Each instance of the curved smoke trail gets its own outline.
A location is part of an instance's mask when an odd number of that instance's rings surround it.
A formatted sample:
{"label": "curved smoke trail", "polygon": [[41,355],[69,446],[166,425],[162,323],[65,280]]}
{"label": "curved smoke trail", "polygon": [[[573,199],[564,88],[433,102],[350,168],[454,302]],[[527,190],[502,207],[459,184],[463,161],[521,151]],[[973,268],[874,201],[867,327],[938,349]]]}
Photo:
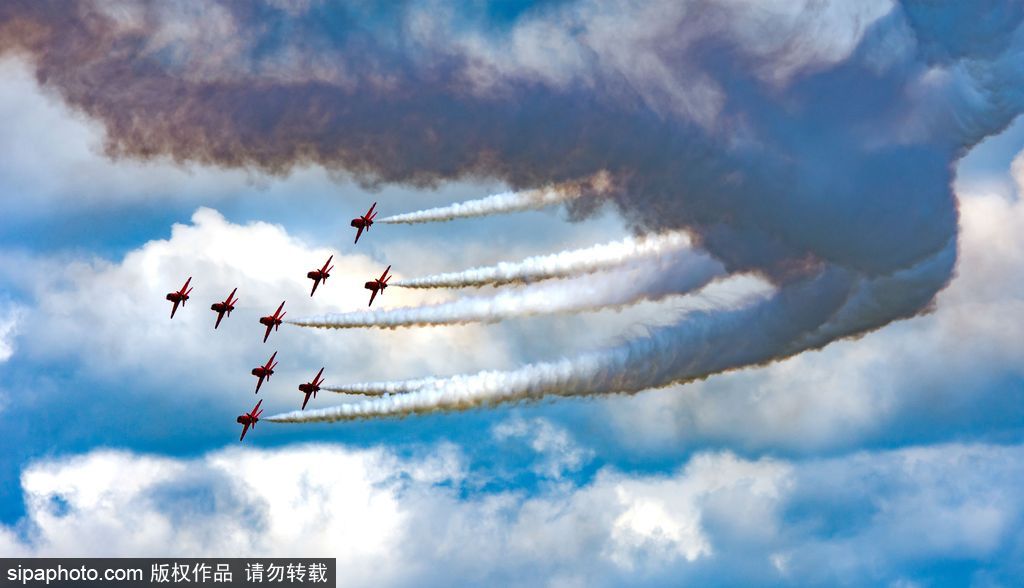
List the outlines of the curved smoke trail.
{"label": "curved smoke trail", "polygon": [[537,209],[573,200],[587,193],[606,193],[611,187],[611,178],[607,172],[600,172],[582,181],[568,182],[544,188],[514,192],[506,192],[446,206],[385,217],[375,222],[397,224],[412,224],[448,221],[463,218],[472,218],[504,213]]}
{"label": "curved smoke trail", "polygon": [[664,263],[657,260],[649,260],[631,268],[599,275],[582,276],[565,282],[534,285],[485,297],[468,297],[449,302],[425,306],[354,312],[299,318],[289,322],[298,326],[336,329],[369,327],[390,328],[414,326],[463,324],[476,322],[493,323],[509,318],[561,312],[577,312],[624,306],[640,302],[693,292],[724,274],[724,269],[718,261],[704,254],[685,252]]}
{"label": "curved smoke trail", "polygon": [[473,268],[458,272],[451,272],[397,281],[392,285],[410,288],[453,288],[533,282],[548,279],[574,276],[614,268],[632,262],[655,257],[666,257],[680,252],[690,247],[692,241],[686,232],[673,231],[666,233],[641,237],[631,237],[620,241],[548,255],[530,257],[518,262],[502,262],[492,266]]}
{"label": "curved smoke trail", "polygon": [[395,417],[438,411],[463,409],[550,396],[587,396],[616,393],[630,393],[690,381],[728,370],[766,363],[822,346],[835,339],[876,328],[896,319],[911,316],[943,287],[955,261],[955,244],[951,244],[940,253],[910,269],[886,277],[866,278],[839,268],[830,268],[815,278],[784,287],[775,294],[737,309],[692,313],[675,325],[653,329],[648,335],[611,348],[553,362],[543,362],[508,371],[486,371],[427,382],[405,393],[310,411],[296,411],[269,416],[270,421],[288,423],[352,420],[379,417]]}

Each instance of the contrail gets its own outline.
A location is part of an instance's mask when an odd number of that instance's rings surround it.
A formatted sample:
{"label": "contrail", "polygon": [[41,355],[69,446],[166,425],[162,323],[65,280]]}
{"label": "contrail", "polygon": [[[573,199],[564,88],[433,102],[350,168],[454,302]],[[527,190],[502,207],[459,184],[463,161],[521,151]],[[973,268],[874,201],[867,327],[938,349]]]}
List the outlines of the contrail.
{"label": "contrail", "polygon": [[691,239],[685,231],[673,231],[641,237],[631,237],[620,241],[548,255],[530,257],[518,262],[503,262],[495,265],[398,281],[393,285],[410,288],[453,288],[533,282],[547,279],[574,276],[614,268],[634,261],[677,254],[691,246]]}
{"label": "contrail", "polygon": [[398,224],[411,224],[448,221],[463,218],[481,217],[496,214],[537,209],[575,199],[587,193],[605,193],[611,188],[611,178],[607,172],[599,172],[588,178],[580,181],[563,183],[543,188],[514,192],[507,192],[491,195],[484,198],[457,203],[446,206],[385,217],[376,222]]}
{"label": "contrail", "polygon": [[630,305],[645,300],[652,300],[693,292],[725,273],[721,263],[705,254],[686,252],[665,263],[658,260],[649,260],[635,267],[605,274],[584,276],[561,282],[533,285],[487,297],[469,297],[450,302],[424,306],[355,312],[300,318],[290,322],[298,326],[325,328],[359,328],[366,327],[391,328],[415,326],[463,324],[476,322],[493,323],[509,318],[561,312],[577,312]]}
{"label": "contrail", "polygon": [[914,268],[886,277],[869,279],[833,266],[814,279],[783,287],[772,295],[734,309],[692,312],[675,325],[650,330],[649,334],[615,347],[553,362],[535,363],[512,371],[488,371],[439,379],[422,385],[409,392],[311,411],[297,411],[270,416],[267,420],[287,423],[350,420],[380,417],[399,417],[413,414],[464,409],[549,396],[586,396],[616,393],[630,393],[690,381],[728,370],[769,362],[825,345],[836,338],[860,333],[914,314],[944,285],[955,260],[955,244]]}

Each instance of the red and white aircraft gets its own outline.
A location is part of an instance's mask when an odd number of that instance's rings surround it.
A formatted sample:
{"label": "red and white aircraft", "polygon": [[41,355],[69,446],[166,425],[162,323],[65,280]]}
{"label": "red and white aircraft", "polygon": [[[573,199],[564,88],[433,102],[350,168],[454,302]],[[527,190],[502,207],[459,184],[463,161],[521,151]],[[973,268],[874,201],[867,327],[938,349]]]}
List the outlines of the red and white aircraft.
{"label": "red and white aircraft", "polygon": [[171,292],[166,295],[166,300],[174,302],[170,316],[172,319],[180,303],[183,307],[185,302],[189,299],[189,295],[192,290],[189,286],[192,277],[190,276],[180,290],[175,292]]}
{"label": "red and white aircraft", "polygon": [[222,320],[225,315],[229,316],[238,300],[237,298],[232,300],[238,288],[235,288],[224,301],[215,303],[211,305],[211,310],[215,311],[218,315],[215,325],[215,329],[217,329]]}
{"label": "red and white aircraft", "polygon": [[279,327],[286,312],[281,312],[286,301],[283,301],[273,315],[261,317],[259,320],[260,323],[266,326],[266,332],[263,341],[265,343],[272,329],[276,331]]}
{"label": "red and white aircraft", "polygon": [[321,281],[325,283],[330,274],[329,272],[333,269],[333,266],[328,267],[334,255],[331,255],[321,269],[308,272],[307,277],[313,280],[313,287],[310,295],[312,297]]}
{"label": "red and white aircraft", "polygon": [[390,264],[379,278],[372,281],[369,281],[364,284],[364,288],[372,291],[372,294],[368,306],[371,306],[378,292],[382,294],[387,285],[387,283],[391,277],[387,275],[391,267]]}
{"label": "red and white aircraft", "polygon": [[264,365],[254,368],[251,371],[252,375],[258,377],[258,382],[255,391],[257,394],[265,378],[269,382],[270,377],[274,372],[277,362],[274,361],[277,352],[275,351],[269,359]]}
{"label": "red and white aircraft", "polygon": [[244,438],[250,426],[254,428],[256,423],[263,411],[259,409],[262,402],[262,398],[256,405],[252,411],[238,416],[235,421],[243,425],[243,430],[240,439],[241,442]]}
{"label": "red and white aircraft", "polygon": [[314,399],[316,397],[316,393],[320,390],[320,385],[324,382],[321,378],[324,368],[322,367],[314,378],[312,382],[304,383],[299,385],[298,389],[305,394],[305,397],[302,406],[303,411],[306,406],[311,395]]}
{"label": "red and white aircraft", "polygon": [[356,244],[364,229],[368,231],[372,225],[377,214],[374,210],[376,203],[375,201],[366,214],[351,220],[350,225],[358,229],[355,239]]}

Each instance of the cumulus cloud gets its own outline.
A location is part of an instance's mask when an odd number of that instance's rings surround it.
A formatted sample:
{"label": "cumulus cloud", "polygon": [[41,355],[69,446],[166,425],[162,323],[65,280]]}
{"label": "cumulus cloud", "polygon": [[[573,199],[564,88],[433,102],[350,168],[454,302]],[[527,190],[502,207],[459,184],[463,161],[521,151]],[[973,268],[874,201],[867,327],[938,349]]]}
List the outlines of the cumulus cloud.
{"label": "cumulus cloud", "polygon": [[519,417],[500,422],[492,428],[492,434],[497,441],[509,444],[525,442],[541,459],[536,460],[533,469],[539,475],[554,479],[561,478],[564,474],[577,471],[594,457],[594,451],[578,445],[569,432],[545,418],[526,419]]}
{"label": "cumulus cloud", "polygon": [[307,445],[272,451],[226,450],[184,460],[101,450],[68,459],[37,461],[21,477],[27,505],[24,537],[0,528],[0,552],[4,555],[256,555],[337,557],[347,585],[420,585],[432,582],[615,585],[631,579],[631,583],[700,582],[714,576],[717,584],[872,585],[937,578],[950,558],[961,562],[978,577],[1007,581],[1016,570],[1023,543],[1017,535],[1024,509],[1017,482],[1024,473],[1024,447],[950,444],[800,462],[741,458],[728,452],[698,452],[677,470],[662,474],[631,474],[605,466],[589,481],[547,487],[533,496],[512,490],[460,494],[474,474],[458,449],[443,444],[402,459],[383,449],[353,450],[339,446]]}

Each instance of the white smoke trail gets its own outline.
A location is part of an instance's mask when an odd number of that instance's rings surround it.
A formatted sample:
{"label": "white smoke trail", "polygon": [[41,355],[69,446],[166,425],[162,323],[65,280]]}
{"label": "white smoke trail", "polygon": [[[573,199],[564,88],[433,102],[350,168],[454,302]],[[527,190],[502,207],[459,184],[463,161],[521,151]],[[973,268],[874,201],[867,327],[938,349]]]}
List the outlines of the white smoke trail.
{"label": "white smoke trail", "polygon": [[518,262],[503,262],[496,265],[397,281],[394,285],[409,288],[450,288],[517,283],[528,283],[553,278],[561,278],[615,268],[634,261],[677,254],[691,246],[691,239],[686,232],[675,231],[662,234],[628,238],[620,241],[548,255],[530,257]]}
{"label": "white smoke trail", "polygon": [[427,377],[423,378],[397,381],[358,383],[337,386],[323,387],[323,390],[344,394],[371,396],[381,396],[408,392],[434,384],[441,378]]}
{"label": "white smoke trail", "polygon": [[613,348],[558,361],[533,364],[512,371],[489,371],[440,379],[405,393],[312,411],[296,411],[268,417],[273,422],[304,422],[350,420],[379,417],[396,417],[436,411],[456,410],[548,396],[584,396],[614,393],[629,393],[689,381],[728,370],[772,361],[827,344],[834,339],[884,325],[894,319],[913,315],[945,284],[955,260],[955,244],[938,255],[909,270],[881,278],[867,279],[833,267],[814,279],[786,287],[767,298],[762,298],[739,309],[690,313],[681,323],[652,330],[648,335]]}
{"label": "white smoke trail", "polygon": [[487,197],[430,209],[395,215],[380,219],[375,222],[394,224],[411,224],[448,221],[463,218],[477,217],[503,213],[537,209],[563,202],[576,197],[578,193],[550,188],[517,192],[507,192],[491,195]]}
{"label": "white smoke trail", "polygon": [[496,214],[537,209],[564,202],[577,198],[588,192],[603,193],[611,187],[610,173],[600,172],[590,177],[576,182],[569,182],[538,189],[501,193],[482,198],[435,208],[385,217],[376,222],[398,224],[410,224],[449,221],[454,219],[486,216]]}
{"label": "white smoke trail", "polygon": [[493,323],[508,318],[560,312],[577,312],[629,305],[645,300],[655,300],[669,296],[689,293],[704,286],[717,277],[724,275],[724,269],[718,261],[704,254],[687,252],[676,256],[666,263],[660,260],[649,260],[635,267],[605,274],[585,276],[557,283],[541,284],[499,293],[490,297],[472,297],[426,306],[355,312],[301,318],[288,322],[300,326],[324,328],[351,328],[374,327],[383,328],[470,323],[474,322]]}
{"label": "white smoke trail", "polygon": [[694,313],[677,325],[654,330],[647,336],[607,350],[588,353],[572,359],[538,363],[509,371],[485,371],[470,375],[457,376],[406,393],[318,410],[274,415],[268,420],[280,422],[336,421],[381,416],[398,416],[440,410],[457,410],[549,395],[572,396],[644,389],[685,377],[696,377],[752,358],[750,338],[754,336],[759,350],[769,346],[771,342],[797,329],[800,319],[812,314],[799,307],[809,304],[818,308],[817,321],[823,321],[841,303],[844,281],[832,279],[841,282],[838,286],[813,288],[813,295],[795,296],[791,290],[787,296],[776,296],[741,309],[712,314]]}

